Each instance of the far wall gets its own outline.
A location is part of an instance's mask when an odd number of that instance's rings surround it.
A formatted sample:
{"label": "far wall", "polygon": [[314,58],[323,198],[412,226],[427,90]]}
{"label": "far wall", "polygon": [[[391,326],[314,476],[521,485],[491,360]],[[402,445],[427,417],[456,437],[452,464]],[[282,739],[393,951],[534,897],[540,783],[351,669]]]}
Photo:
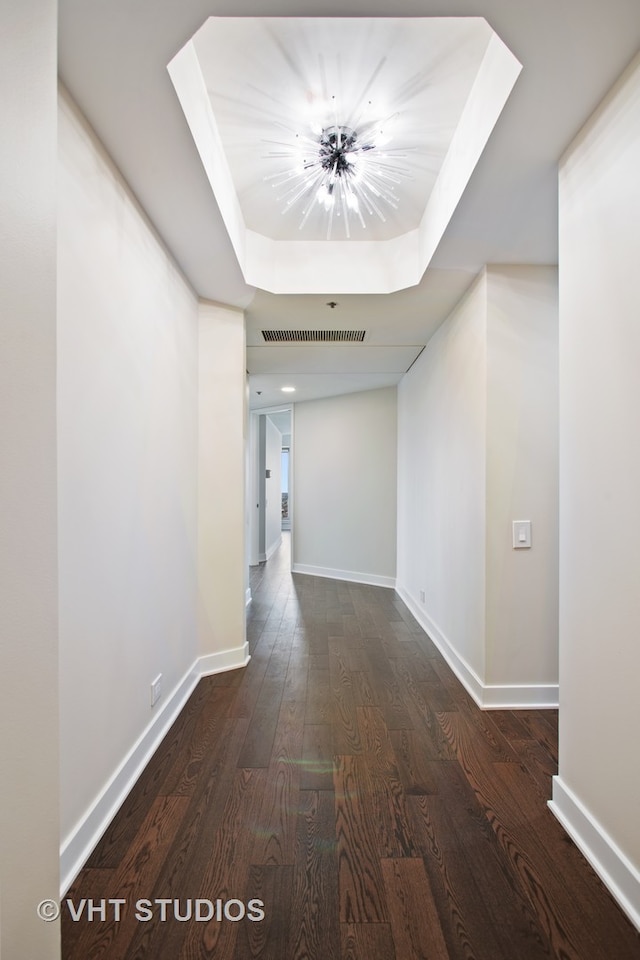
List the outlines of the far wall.
{"label": "far wall", "polygon": [[295,571],[392,586],[395,582],[396,564],[396,456],[397,449],[396,387],[295,404],[294,411],[293,481],[295,515],[293,525],[293,562]]}

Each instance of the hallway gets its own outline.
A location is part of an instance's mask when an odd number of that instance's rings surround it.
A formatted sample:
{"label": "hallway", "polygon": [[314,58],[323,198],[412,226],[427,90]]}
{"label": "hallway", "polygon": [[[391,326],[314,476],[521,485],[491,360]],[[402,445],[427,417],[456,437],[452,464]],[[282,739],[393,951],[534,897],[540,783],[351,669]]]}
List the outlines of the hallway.
{"label": "hallway", "polygon": [[[436,960],[631,960],[640,954],[640,938],[547,808],[556,761],[557,715],[554,711],[480,712],[393,590],[289,573],[288,536],[275,558],[251,571],[253,600],[247,622],[252,658],[247,668],[203,679],[68,894],[77,921],[63,909],[63,957],[67,960],[184,960],[188,958],[302,960],[410,960],[427,957]],[[222,919],[197,919],[197,900],[211,900]],[[250,918],[251,901],[262,900],[264,919]]]}

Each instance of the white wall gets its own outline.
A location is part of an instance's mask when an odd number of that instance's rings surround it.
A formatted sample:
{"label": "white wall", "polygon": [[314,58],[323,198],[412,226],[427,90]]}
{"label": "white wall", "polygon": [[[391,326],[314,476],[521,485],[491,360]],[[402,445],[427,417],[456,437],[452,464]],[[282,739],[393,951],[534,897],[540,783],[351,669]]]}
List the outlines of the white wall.
{"label": "white wall", "polygon": [[[443,324],[399,386],[399,456],[398,589],[478,702],[485,707],[547,705],[557,702],[557,442],[557,270],[546,267],[491,267],[484,270],[458,307]],[[531,519],[534,545],[528,551],[512,550],[512,520]]]}
{"label": "white wall", "polygon": [[208,673],[245,665],[248,655],[245,626],[246,612],[246,537],[245,458],[247,421],[246,412],[246,375],[244,315],[241,310],[203,301],[199,309],[198,414],[198,644],[201,670]]}
{"label": "white wall", "polygon": [[561,522],[560,527],[560,773],[554,784],[554,809],[640,927],[640,790],[638,684],[640,673],[640,426],[640,288],[638,281],[640,254],[640,61],[638,57],[610,97],[578,136],[563,160],[560,177],[560,439]]}
{"label": "white wall", "polygon": [[52,960],[60,955],[58,923],[42,923],[35,908],[44,897],[56,898],[59,884],[58,766],[56,453],[55,444],[56,316],[55,312],[56,3],[48,0],[25,0],[0,6],[0,122],[3,144],[0,154],[0,445],[3,454],[0,475],[0,726],[0,954],[4,960],[20,960],[25,957]]}
{"label": "white wall", "polygon": [[[199,304],[154,234],[123,181],[67,97],[62,94],[59,113],[58,306],[58,387],[60,586],[61,811],[62,835],[71,850],[95,802],[147,727],[154,720],[196,659],[197,333]],[[163,696],[154,709],[150,704],[150,683],[162,672]]]}
{"label": "white wall", "polygon": [[[398,438],[398,589],[427,622],[430,632],[452,647],[460,660],[481,680],[485,673],[485,588],[487,281],[484,272],[449,319],[441,326],[399,386]],[[424,591],[425,601],[420,601],[420,591]]]}
{"label": "white wall", "polygon": [[387,388],[297,404],[294,409],[293,479],[295,494],[295,514],[293,526],[294,570],[325,576],[393,585],[396,571],[396,388]]}
{"label": "white wall", "polygon": [[281,526],[281,465],[282,435],[268,415],[264,417],[266,422],[265,433],[265,470],[269,470],[271,475],[265,482],[266,501],[265,506],[265,552],[267,560],[273,554],[282,541]]}
{"label": "white wall", "polygon": [[[558,272],[556,267],[490,266],[487,270],[488,331],[487,336],[487,369],[486,642],[485,683],[492,685],[516,685],[527,682],[556,687],[558,680]],[[513,550],[511,525],[514,518],[532,521],[532,549]]]}

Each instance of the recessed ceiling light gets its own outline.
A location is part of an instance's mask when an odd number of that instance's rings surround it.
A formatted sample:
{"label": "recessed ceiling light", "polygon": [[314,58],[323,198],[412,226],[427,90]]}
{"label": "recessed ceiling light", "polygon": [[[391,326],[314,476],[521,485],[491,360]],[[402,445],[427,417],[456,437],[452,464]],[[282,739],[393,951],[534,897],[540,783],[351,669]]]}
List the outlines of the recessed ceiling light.
{"label": "recessed ceiling light", "polygon": [[295,392],[296,387],[290,386],[285,386],[281,388],[282,393],[283,392],[289,392],[287,393]]}

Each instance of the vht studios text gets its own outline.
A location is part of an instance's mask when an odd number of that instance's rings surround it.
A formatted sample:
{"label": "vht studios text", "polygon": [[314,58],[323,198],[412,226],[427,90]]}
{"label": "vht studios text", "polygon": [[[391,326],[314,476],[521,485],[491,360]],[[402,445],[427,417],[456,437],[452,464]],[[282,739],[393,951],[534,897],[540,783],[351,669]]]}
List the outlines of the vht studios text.
{"label": "vht studios text", "polygon": [[[157,919],[163,922],[174,920],[180,922],[207,922],[212,920],[236,922],[245,919],[255,922],[263,920],[265,916],[263,900],[251,899],[246,902],[236,899],[230,900],[198,898],[190,899],[158,898],[152,899],[140,898],[133,905],[135,919],[141,922],[146,922]],[[81,921],[100,922],[113,921],[118,922],[122,920],[129,906],[128,901],[122,898],[108,898],[96,899],[84,898],[79,900],[67,899],[65,903],[71,919],[75,922]]]}

